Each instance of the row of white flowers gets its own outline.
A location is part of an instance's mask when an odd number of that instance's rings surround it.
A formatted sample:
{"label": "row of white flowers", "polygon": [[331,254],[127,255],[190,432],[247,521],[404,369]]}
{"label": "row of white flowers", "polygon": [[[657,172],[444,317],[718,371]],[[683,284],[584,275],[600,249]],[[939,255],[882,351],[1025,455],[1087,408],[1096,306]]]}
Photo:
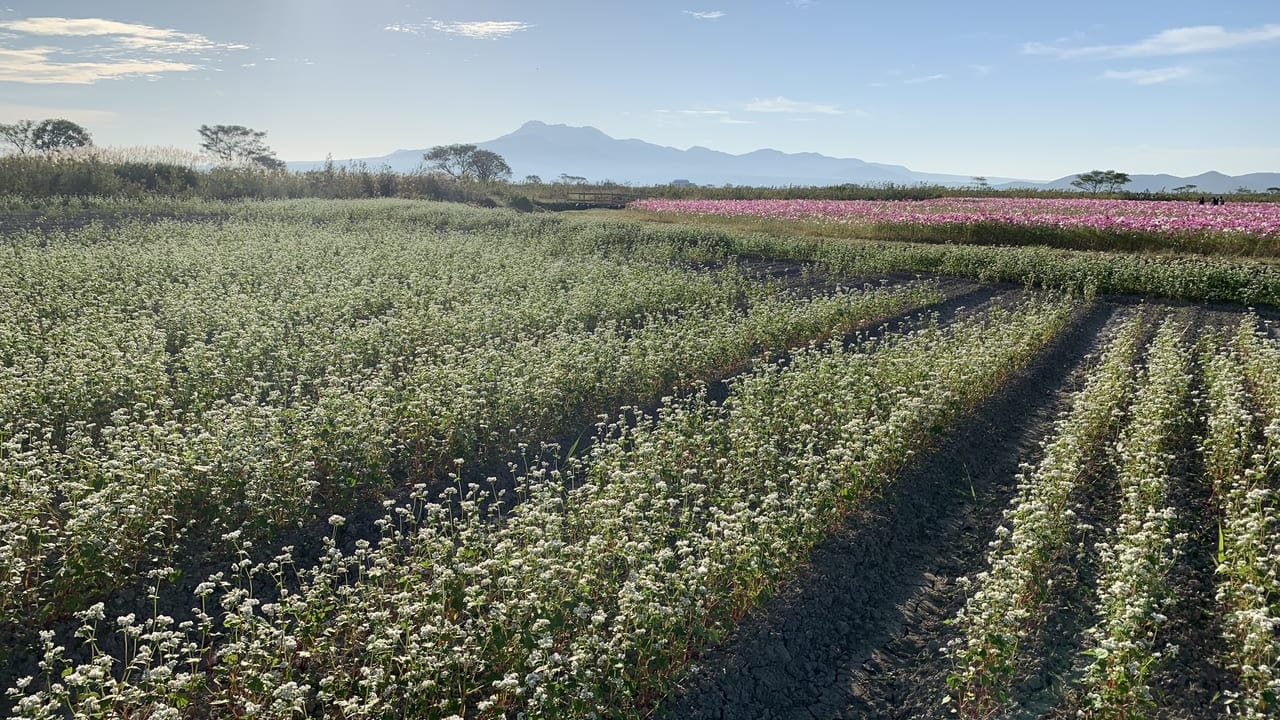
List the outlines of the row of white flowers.
{"label": "row of white flowers", "polygon": [[1094,718],[1146,718],[1154,701],[1147,681],[1160,658],[1177,651],[1175,646],[1156,647],[1156,633],[1166,617],[1160,613],[1168,599],[1167,575],[1186,537],[1174,529],[1175,514],[1168,503],[1171,463],[1185,418],[1191,371],[1190,354],[1184,344],[1188,326],[1175,318],[1165,320],[1150,346],[1145,371],[1132,406],[1130,421],[1117,445],[1120,499],[1118,520],[1099,547],[1099,562],[1103,570],[1098,589],[1097,608],[1100,619],[1087,633],[1092,659],[1082,682],[1080,717]]}
{"label": "row of white flowers", "polygon": [[1044,616],[1043,606],[1050,593],[1054,568],[1068,559],[1070,535],[1080,523],[1072,509],[1091,473],[1095,472],[1110,441],[1118,432],[1133,393],[1132,368],[1140,347],[1143,324],[1141,315],[1135,314],[1118,326],[1083,387],[1070,399],[1070,409],[1057,423],[1038,466],[1024,465],[1016,494],[987,556],[991,568],[971,580],[976,587],[954,621],[961,630],[948,649],[955,668],[948,679],[955,707],[962,717],[985,717],[1008,701],[1008,692],[1019,668],[1021,640],[1037,631]]}
{"label": "row of white flowers", "polygon": [[1227,646],[1225,662],[1236,674],[1239,687],[1228,700],[1240,716],[1252,720],[1275,717],[1280,710],[1280,519],[1276,482],[1280,463],[1280,404],[1275,385],[1280,375],[1280,348],[1255,330],[1256,322],[1252,317],[1241,324],[1230,346],[1205,355],[1208,397],[1205,466],[1222,514],[1217,569],[1219,577],[1216,596],[1222,615]]}
{"label": "row of white flowers", "polygon": [[[287,555],[257,567],[246,561],[201,587],[200,604],[209,613],[190,626],[174,628],[168,618],[116,620],[115,629],[133,639],[126,657],[97,656],[86,664],[66,666],[62,648],[47,647],[47,680],[31,681],[17,703],[16,717],[177,717],[200,714],[264,717],[566,717],[634,716],[650,706],[686,669],[692,651],[723,638],[746,610],[790,575],[816,542],[859,501],[883,486],[913,453],[1028,362],[1068,321],[1071,305],[1059,300],[1029,300],[1013,312],[997,310],[941,329],[931,326],[845,348],[838,343],[812,348],[741,378],[723,406],[693,398],[666,400],[655,418],[632,413],[600,428],[602,436],[586,455],[561,468],[541,466],[519,479],[516,506],[486,502],[492,487],[461,486],[438,503],[419,496],[412,507],[389,508],[382,542],[362,545],[348,555],[332,546],[320,566],[294,569]],[[263,604],[253,590],[296,576],[296,589]],[[87,638],[106,626],[99,607],[83,613]]]}
{"label": "row of white flowers", "polygon": [[213,540],[234,530],[258,540],[308,519],[317,504],[338,507],[403,477],[414,483],[443,480],[453,456],[481,459],[562,432],[626,403],[646,404],[689,383],[744,368],[756,354],[781,351],[941,297],[931,285],[843,291],[803,299],[728,269],[704,272],[669,262],[678,249],[643,239],[612,255],[579,229],[422,232],[407,222],[365,217],[342,223],[306,217],[230,220],[223,224],[133,224],[107,234],[95,227],[60,238],[32,237],[14,243],[0,265],[0,483],[7,489],[0,510],[0,622],[40,622],[85,607],[103,592],[136,582],[142,571],[171,563],[173,551],[195,532]]}

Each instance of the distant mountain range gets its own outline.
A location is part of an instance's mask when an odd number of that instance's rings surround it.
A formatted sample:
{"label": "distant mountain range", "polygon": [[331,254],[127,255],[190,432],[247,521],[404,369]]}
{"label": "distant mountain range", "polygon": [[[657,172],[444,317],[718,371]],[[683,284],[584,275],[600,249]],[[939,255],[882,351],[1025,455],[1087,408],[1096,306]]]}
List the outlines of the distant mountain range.
{"label": "distant mountain range", "polygon": [[[597,129],[530,121],[511,133],[476,145],[501,155],[511,167],[516,181],[533,174],[548,182],[565,175],[643,185],[664,184],[679,180],[701,185],[803,186],[845,184],[934,184],[952,186],[973,185],[973,177],[913,171],[905,166],[868,162],[853,158],[836,158],[814,153],[785,153],[770,148],[737,155],[697,146],[684,150],[631,139],[615,139]],[[1193,184],[1200,193],[1226,193],[1243,186],[1257,191],[1280,186],[1280,173],[1256,173],[1233,177],[1214,171],[1187,178],[1164,175],[1134,175],[1126,190],[1156,192]],[[399,150],[381,157],[353,159],[375,168],[386,166],[404,173],[420,167],[425,149]],[[1010,178],[987,177],[988,183],[997,188],[1069,189],[1075,174],[1047,182]],[[309,170],[323,166],[323,161],[288,162],[290,170]]]}

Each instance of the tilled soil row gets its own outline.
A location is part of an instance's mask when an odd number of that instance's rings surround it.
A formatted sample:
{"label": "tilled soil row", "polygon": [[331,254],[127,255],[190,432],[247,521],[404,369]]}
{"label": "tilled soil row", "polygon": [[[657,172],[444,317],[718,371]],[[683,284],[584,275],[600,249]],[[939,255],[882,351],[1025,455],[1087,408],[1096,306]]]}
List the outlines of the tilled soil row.
{"label": "tilled soil row", "polygon": [[1095,345],[1097,336],[1116,308],[1100,303],[1082,309],[1072,323],[1036,359],[899,478],[815,549],[809,564],[791,586],[748,617],[728,644],[697,659],[699,668],[655,714],[670,718],[897,718],[946,716],[942,701],[948,667],[944,651],[950,628],[943,623],[964,600],[953,580],[980,564],[992,533],[1013,490],[1020,462],[1033,453],[1061,403],[1059,390]]}
{"label": "tilled soil row", "polygon": [[[1181,554],[1170,573],[1170,602],[1164,609],[1170,619],[1155,641],[1155,648],[1191,641],[1190,652],[1163,663],[1152,684],[1156,687],[1160,718],[1215,718],[1204,685],[1223,686],[1221,673],[1211,665],[1218,641],[1208,637],[1219,628],[1211,612],[1213,604],[1212,555],[1205,557],[1196,544],[1201,541],[1197,527],[1210,515],[1207,494],[1201,494],[1202,460],[1197,440],[1203,433],[1203,422],[1195,396],[1201,385],[1198,368],[1193,371],[1192,391],[1184,402],[1187,420],[1171,471],[1170,502],[1178,515],[1173,532],[1188,532],[1188,539],[1178,549]],[[1113,468],[1105,483],[1094,485],[1075,506],[1093,530],[1066,573],[1084,581],[1053,605],[1050,618],[1065,618],[1053,650],[1063,670],[1043,692],[1023,695],[1020,702],[1005,717],[1062,720],[1077,717],[1081,689],[1078,684],[1092,659],[1083,653],[1088,647],[1082,634],[1099,620],[1095,607],[1098,575],[1097,541],[1117,522],[1119,493]],[[1189,321],[1194,339],[1205,323],[1205,312],[1190,306],[1171,308]],[[1153,317],[1149,307],[1144,347],[1163,317]],[[1241,316],[1216,313],[1219,325]],[[1210,561],[1207,576],[1202,561]],[[1135,373],[1145,364],[1145,360],[1135,368]]]}
{"label": "tilled soil row", "polygon": [[[1226,708],[1222,703],[1227,691],[1235,689],[1233,676],[1222,667],[1221,660],[1225,655],[1226,643],[1215,597],[1216,550],[1222,513],[1211,495],[1213,490],[1205,475],[1204,457],[1199,440],[1207,434],[1204,407],[1196,398],[1204,389],[1204,377],[1197,357],[1187,408],[1188,420],[1173,468],[1169,502],[1176,512],[1175,530],[1187,535],[1169,579],[1171,602],[1163,612],[1169,619],[1157,636],[1156,646],[1175,645],[1179,651],[1164,662],[1153,678],[1159,707],[1158,716],[1172,720],[1206,720],[1224,716]],[[1207,324],[1222,327],[1239,320],[1216,313],[1195,312],[1192,327],[1199,329]]]}
{"label": "tilled soil row", "polygon": [[[1061,386],[1081,377],[1082,343],[1098,336],[1101,326],[1127,313],[1112,307],[1083,320],[1057,344],[1078,349],[1051,348],[1013,387],[1006,388],[942,446],[815,550],[809,566],[790,588],[748,618],[729,644],[699,658],[700,668],[656,714],[673,718],[931,718],[947,717],[945,679],[951,668],[944,649],[956,632],[947,622],[965,602],[954,578],[973,575],[985,565],[985,551],[1014,487],[1018,463],[1047,431],[1056,403],[1030,400],[1027,384],[1066,399]],[[1186,720],[1226,716],[1222,700],[1234,686],[1233,676],[1220,665],[1225,647],[1214,598],[1214,553],[1219,514],[1204,476],[1200,445],[1204,424],[1197,379],[1186,402],[1188,420],[1175,454],[1169,501],[1177,516],[1174,531],[1187,535],[1169,577],[1170,593],[1156,647],[1178,646],[1179,652],[1163,661],[1153,677],[1158,717]],[[1041,631],[1023,640],[1027,659],[1002,718],[1074,718],[1078,682],[1088,661],[1082,633],[1096,621],[1097,543],[1118,514],[1114,468],[1102,461],[1084,479],[1073,506],[1084,527],[1075,538],[1070,558],[1059,567]],[[1166,312],[1184,315],[1197,335],[1206,325],[1229,330],[1241,317],[1239,310],[1162,306],[1126,309],[1148,314],[1144,346]],[[1055,382],[1046,360],[1067,358]],[[1021,425],[1009,420],[1024,406]]]}
{"label": "tilled soil row", "polygon": [[[1091,461],[1084,477],[1078,479],[1076,491],[1069,501],[1078,523],[1068,545],[1060,549],[1060,555],[1053,565],[1050,579],[1052,586],[1044,606],[1044,620],[1033,634],[1019,642],[1021,665],[1007,706],[998,718],[1038,718],[1057,709],[1083,671],[1080,653],[1084,632],[1098,621],[1095,604],[1098,582],[1102,569],[1099,564],[1097,546],[1104,537],[1104,529],[1115,525],[1119,514],[1117,478],[1109,447],[1100,447]],[[1146,350],[1163,315],[1149,306],[1136,306],[1118,310],[1111,323],[1114,327],[1130,313],[1142,313],[1143,325],[1138,341],[1141,348],[1132,371],[1137,372],[1146,364]],[[1068,390],[1074,391],[1084,383],[1083,367]],[[1117,425],[1121,427],[1127,422],[1128,409]],[[1116,439],[1110,437],[1107,446]]]}

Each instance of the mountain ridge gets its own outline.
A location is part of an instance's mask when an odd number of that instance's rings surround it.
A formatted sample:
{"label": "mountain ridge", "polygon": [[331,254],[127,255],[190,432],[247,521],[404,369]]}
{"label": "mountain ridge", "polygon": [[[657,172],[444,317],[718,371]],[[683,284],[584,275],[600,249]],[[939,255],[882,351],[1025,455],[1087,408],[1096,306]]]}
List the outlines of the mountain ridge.
{"label": "mountain ridge", "polygon": [[[870,162],[855,158],[837,158],[814,152],[789,153],[766,147],[737,155],[697,145],[684,150],[632,138],[617,139],[592,126],[575,126],[530,120],[508,134],[475,145],[503,156],[512,168],[514,180],[535,174],[547,182],[566,175],[641,185],[666,184],[678,179],[704,185],[804,186],[846,184],[934,184],[957,187],[973,185],[973,176],[915,171],[903,165]],[[1242,186],[1257,191],[1280,186],[1280,173],[1251,173],[1237,177],[1211,171],[1184,178],[1167,174],[1133,174],[1125,190],[1158,192],[1189,184],[1196,186],[1195,191],[1213,194],[1230,192]],[[386,155],[341,162],[363,162],[373,167],[387,166],[399,173],[417,170],[427,149],[399,149]],[[1047,181],[989,177],[988,182],[997,189],[1070,189],[1074,174]],[[288,162],[288,169],[302,171],[323,167],[324,161]]]}

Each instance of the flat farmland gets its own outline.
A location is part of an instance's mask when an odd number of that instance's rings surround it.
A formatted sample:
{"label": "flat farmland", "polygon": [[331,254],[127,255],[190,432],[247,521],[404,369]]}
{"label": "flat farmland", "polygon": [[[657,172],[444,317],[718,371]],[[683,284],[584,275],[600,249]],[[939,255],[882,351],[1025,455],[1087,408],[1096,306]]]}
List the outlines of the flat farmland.
{"label": "flat farmland", "polygon": [[1280,255],[1280,204],[1267,202],[1206,203],[1194,200],[1118,200],[1095,198],[954,197],[925,200],[643,200],[631,203],[630,209],[654,217],[685,217],[752,229],[802,231],[820,236],[937,243],[1022,246],[1035,245],[1081,250],[1104,250],[1217,257],[1232,256],[1273,259]]}
{"label": "flat farmland", "polygon": [[815,237],[702,223],[688,211],[674,224],[489,211],[435,203],[330,201],[173,206],[157,218],[124,204],[96,207],[87,219],[25,217],[0,237],[0,677],[12,717],[446,717],[1275,717],[1280,606],[1280,528],[1276,527],[1280,410],[1279,275],[1267,256],[1275,227],[1172,229],[1183,250],[1125,252],[1054,244]]}

